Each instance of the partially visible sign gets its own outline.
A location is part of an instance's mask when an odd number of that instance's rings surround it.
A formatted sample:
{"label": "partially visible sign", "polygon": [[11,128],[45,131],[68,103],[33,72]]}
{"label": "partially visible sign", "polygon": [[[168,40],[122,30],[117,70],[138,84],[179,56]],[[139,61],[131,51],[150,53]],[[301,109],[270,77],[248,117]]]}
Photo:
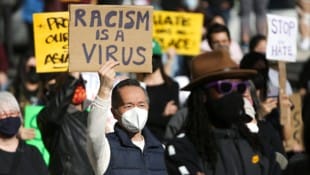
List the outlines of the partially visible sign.
{"label": "partially visible sign", "polygon": [[38,113],[42,110],[43,106],[37,106],[29,105],[25,107],[24,122],[24,127],[27,128],[31,128],[35,129],[35,138],[31,140],[27,140],[26,143],[32,145],[36,146],[42,155],[44,159],[46,164],[50,163],[49,162],[49,153],[46,149],[43,143],[41,133],[38,127],[37,122],[37,117]]}
{"label": "partially visible sign", "polygon": [[152,20],[153,6],[136,6],[114,5],[70,5],[70,17],[69,30],[70,34],[69,39],[69,51],[70,55],[69,64],[69,72],[80,71],[91,72],[98,71],[99,67],[107,61],[110,60],[115,60],[120,62],[120,65],[116,67],[116,71],[129,72],[152,72]]}
{"label": "partially visible sign", "polygon": [[286,145],[286,150],[289,151],[293,150],[297,148],[302,148],[303,146],[304,141],[303,140],[303,129],[302,112],[301,105],[302,107],[301,98],[301,97],[299,93],[294,93],[294,94],[290,96],[290,98],[292,102],[293,105],[294,103],[294,108],[291,113],[291,132],[292,130],[290,138],[287,142]]}
{"label": "partially visible sign", "polygon": [[268,23],[268,27],[267,50],[266,55],[267,59],[274,60],[285,61],[294,62],[296,61],[297,51],[297,40],[298,28],[297,21],[295,18],[278,16],[269,14],[268,16],[267,14]]}
{"label": "partially visible sign", "polygon": [[64,72],[68,70],[68,60],[69,56],[68,51],[68,42],[69,36],[68,36],[69,12],[54,12],[52,13],[37,13],[33,15],[34,23],[33,21],[34,33],[35,51],[37,72],[41,73],[46,72]]}
{"label": "partially visible sign", "polygon": [[183,55],[195,55],[199,54],[200,50],[200,46],[202,34],[203,24],[203,15],[199,13],[174,12],[169,11],[154,11],[153,18],[153,38],[159,42],[164,51],[171,47],[175,48],[177,53]]}

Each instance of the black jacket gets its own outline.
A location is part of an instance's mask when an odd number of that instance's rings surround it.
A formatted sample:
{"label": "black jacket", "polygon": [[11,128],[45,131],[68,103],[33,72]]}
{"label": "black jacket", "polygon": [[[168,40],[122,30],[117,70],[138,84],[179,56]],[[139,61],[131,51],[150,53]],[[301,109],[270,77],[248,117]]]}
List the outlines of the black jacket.
{"label": "black jacket", "polygon": [[109,166],[104,175],[167,175],[165,164],[164,157],[164,150],[161,144],[146,127],[141,131],[145,139],[145,144],[143,152],[134,144],[133,144],[128,135],[120,126],[118,123],[114,126],[115,132],[107,134],[107,138],[109,142],[111,150],[111,156]]}
{"label": "black jacket", "polygon": [[177,137],[167,144],[165,153],[168,172],[172,175],[185,174],[197,174],[197,172],[203,172],[207,175],[209,174],[214,175],[273,175],[280,174],[280,167],[276,164],[275,159],[271,160],[265,156],[260,152],[253,150],[246,140],[241,137],[236,131],[228,129],[215,129],[213,130],[216,140],[217,150],[218,156],[218,160],[215,166],[215,170],[211,169],[210,165],[208,163],[204,164],[200,156],[192,143],[184,133],[177,135]]}
{"label": "black jacket", "polygon": [[39,128],[42,134],[42,138],[45,146],[50,154],[50,159],[49,170],[52,175],[90,175],[94,174],[86,152],[86,137],[87,121],[88,111],[79,111],[75,109],[73,105],[71,105],[71,100],[78,80],[69,77],[60,91],[48,103],[40,112],[37,119]]}

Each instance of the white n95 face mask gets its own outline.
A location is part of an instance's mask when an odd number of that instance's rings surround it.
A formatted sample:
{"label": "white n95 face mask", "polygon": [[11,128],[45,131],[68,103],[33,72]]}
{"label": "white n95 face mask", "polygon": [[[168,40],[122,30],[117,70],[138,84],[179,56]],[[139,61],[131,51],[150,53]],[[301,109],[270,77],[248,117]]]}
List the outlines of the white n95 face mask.
{"label": "white n95 face mask", "polygon": [[123,114],[121,119],[122,125],[122,126],[130,132],[132,133],[136,133],[142,130],[144,127],[148,118],[148,112],[146,109],[142,109],[137,107],[135,107],[129,110],[124,113]]}
{"label": "white n95 face mask", "polygon": [[259,129],[256,123],[255,123],[249,122],[251,123],[246,123],[246,125],[252,134],[253,133],[258,133],[259,131]]}

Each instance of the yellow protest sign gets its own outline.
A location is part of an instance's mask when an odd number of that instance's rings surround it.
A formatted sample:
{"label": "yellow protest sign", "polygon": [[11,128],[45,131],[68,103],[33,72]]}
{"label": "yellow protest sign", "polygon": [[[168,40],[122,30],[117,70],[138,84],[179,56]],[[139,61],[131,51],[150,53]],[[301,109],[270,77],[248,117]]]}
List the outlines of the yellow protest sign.
{"label": "yellow protest sign", "polygon": [[152,18],[153,6],[135,6],[113,5],[70,5],[69,40],[69,51],[70,55],[69,64],[69,71],[87,71],[89,72],[98,70],[100,66],[109,60],[115,60],[120,62],[120,65],[116,67],[116,71],[129,72],[151,72],[152,66]]}
{"label": "yellow protest sign", "polygon": [[37,13],[33,15],[33,19],[35,50],[37,72],[63,72],[68,70],[68,57],[69,59],[68,50],[68,36],[69,12],[54,12],[52,13]]}
{"label": "yellow protest sign", "polygon": [[165,52],[169,47],[174,47],[177,53],[183,55],[197,55],[200,51],[200,46],[202,34],[203,24],[203,15],[199,13],[174,12],[168,11],[154,11],[153,16],[153,36],[160,44]]}

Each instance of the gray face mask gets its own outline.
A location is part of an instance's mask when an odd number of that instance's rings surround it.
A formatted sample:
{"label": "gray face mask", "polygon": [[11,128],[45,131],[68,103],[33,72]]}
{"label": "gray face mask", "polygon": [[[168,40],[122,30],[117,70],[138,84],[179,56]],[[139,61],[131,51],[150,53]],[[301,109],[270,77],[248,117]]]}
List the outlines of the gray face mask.
{"label": "gray face mask", "polygon": [[121,123],[124,128],[128,131],[132,133],[136,133],[142,130],[144,127],[148,118],[148,112],[146,109],[142,109],[137,107],[135,107],[129,110],[124,113],[123,114],[121,118]]}

